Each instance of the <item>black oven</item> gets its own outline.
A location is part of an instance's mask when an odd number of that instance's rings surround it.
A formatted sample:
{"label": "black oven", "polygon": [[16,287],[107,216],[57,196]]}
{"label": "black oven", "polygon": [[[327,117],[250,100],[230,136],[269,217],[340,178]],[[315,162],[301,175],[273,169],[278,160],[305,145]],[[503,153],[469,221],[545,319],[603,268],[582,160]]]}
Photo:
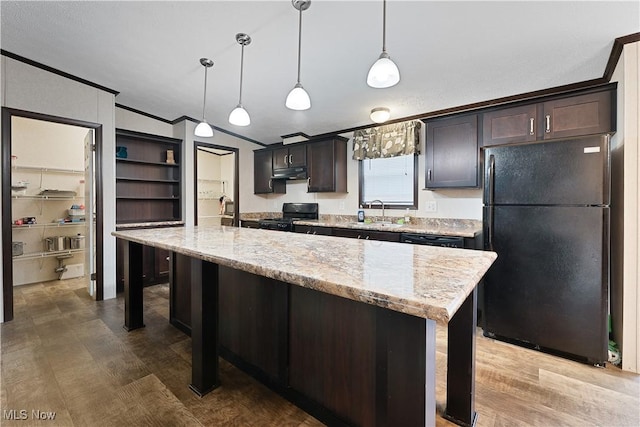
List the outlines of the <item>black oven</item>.
{"label": "black oven", "polygon": [[319,217],[318,211],[319,213],[318,203],[283,203],[282,213],[282,217],[276,218],[266,218],[259,220],[259,228],[282,231],[293,231],[293,221],[298,220],[317,220]]}

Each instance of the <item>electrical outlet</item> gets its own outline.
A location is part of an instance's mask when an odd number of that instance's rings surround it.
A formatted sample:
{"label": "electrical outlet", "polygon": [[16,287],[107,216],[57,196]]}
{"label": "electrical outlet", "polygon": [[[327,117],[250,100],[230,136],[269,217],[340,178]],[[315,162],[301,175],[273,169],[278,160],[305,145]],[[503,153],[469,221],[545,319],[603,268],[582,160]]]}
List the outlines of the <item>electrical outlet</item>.
{"label": "electrical outlet", "polygon": [[435,201],[427,201],[425,207],[425,211],[428,212],[436,212],[437,210],[437,202]]}
{"label": "electrical outlet", "polygon": [[346,202],[342,201],[340,202],[339,203],[339,210],[344,211],[345,209],[345,203]]}

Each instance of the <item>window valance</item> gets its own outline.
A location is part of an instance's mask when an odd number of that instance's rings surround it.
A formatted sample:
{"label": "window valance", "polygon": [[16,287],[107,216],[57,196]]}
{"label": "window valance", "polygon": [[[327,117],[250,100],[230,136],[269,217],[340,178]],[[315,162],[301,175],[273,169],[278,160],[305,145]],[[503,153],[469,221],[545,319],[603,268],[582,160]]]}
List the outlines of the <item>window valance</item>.
{"label": "window valance", "polygon": [[419,154],[419,139],[421,123],[419,120],[410,121],[364,129],[355,131],[353,139],[353,159],[357,160],[392,157],[414,154]]}

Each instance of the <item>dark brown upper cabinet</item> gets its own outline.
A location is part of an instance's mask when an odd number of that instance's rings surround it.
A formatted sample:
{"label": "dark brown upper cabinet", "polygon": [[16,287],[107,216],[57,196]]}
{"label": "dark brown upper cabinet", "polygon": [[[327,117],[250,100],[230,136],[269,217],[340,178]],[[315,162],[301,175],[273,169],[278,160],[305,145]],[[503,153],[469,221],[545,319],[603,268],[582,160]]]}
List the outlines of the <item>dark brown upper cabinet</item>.
{"label": "dark brown upper cabinet", "polygon": [[608,87],[604,90],[600,90],[573,96],[558,97],[529,104],[503,108],[483,113],[483,135],[482,146],[487,146],[543,140],[573,137],[605,133],[615,131],[615,88]]}
{"label": "dark brown upper cabinet", "polygon": [[294,167],[305,166],[307,161],[306,148],[306,144],[301,144],[280,148],[273,151],[273,169],[280,169]]}
{"label": "dark brown upper cabinet", "polygon": [[307,143],[308,192],[347,192],[347,138],[335,137],[330,139],[315,141]]}
{"label": "dark brown upper cabinet", "polygon": [[255,151],[254,152],[254,194],[261,194],[278,193],[282,194],[286,193],[286,185],[284,180],[272,180],[273,170],[273,166],[274,150],[268,149],[264,149]]}
{"label": "dark brown upper cabinet", "polygon": [[612,115],[612,105],[613,91],[604,91],[563,99],[558,99],[542,103],[543,113],[542,122],[544,139],[553,139],[605,133],[615,130],[615,119]]}
{"label": "dark brown upper cabinet", "polygon": [[478,138],[478,114],[426,120],[426,189],[479,187],[478,171],[479,157]]}
{"label": "dark brown upper cabinet", "polygon": [[537,104],[532,104],[515,107],[501,109],[483,114],[483,146],[507,144],[517,142],[527,142],[536,140],[538,133],[536,127],[538,121],[537,108]]}

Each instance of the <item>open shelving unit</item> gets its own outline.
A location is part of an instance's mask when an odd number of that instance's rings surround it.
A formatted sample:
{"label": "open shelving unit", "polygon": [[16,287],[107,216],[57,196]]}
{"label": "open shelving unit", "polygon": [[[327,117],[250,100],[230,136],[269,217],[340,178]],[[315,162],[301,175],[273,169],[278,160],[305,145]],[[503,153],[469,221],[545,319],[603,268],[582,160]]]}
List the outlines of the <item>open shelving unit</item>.
{"label": "open shelving unit", "polygon": [[[69,221],[67,211],[73,204],[81,205],[85,203],[84,184],[85,170],[54,168],[12,164],[11,168],[12,178],[12,241],[21,245],[21,253],[12,257],[12,262],[21,264],[14,267],[14,284],[23,284],[56,279],[61,277],[57,269],[62,267],[61,258],[68,264],[81,265],[84,272],[85,248],[71,249],[66,246],[57,250],[45,250],[44,239],[52,237],[73,237],[77,235],[87,235],[87,222],[83,220]],[[16,225],[15,221],[25,217],[34,217],[37,223]],[[25,182],[25,187],[20,190],[13,190],[13,183]]]}
{"label": "open shelving unit", "polygon": [[[181,221],[181,176],[182,172],[180,158],[182,140],[121,130],[117,130],[116,134],[117,146],[126,148],[127,157],[116,157],[116,220],[118,224]],[[173,162],[169,161],[168,151],[173,152]]]}
{"label": "open shelving unit", "polygon": [[[116,229],[161,226],[180,225],[182,221],[182,167],[181,160],[182,140],[160,136],[124,130],[116,129],[116,139],[117,153],[126,152],[126,157],[116,154]],[[169,251],[156,248],[145,247],[142,262],[143,266],[144,284],[149,285],[168,281],[169,261]],[[118,241],[116,248],[116,261],[117,291],[123,290],[124,282],[124,271],[123,246],[126,242]],[[168,151],[172,151],[172,155],[167,155]]]}

